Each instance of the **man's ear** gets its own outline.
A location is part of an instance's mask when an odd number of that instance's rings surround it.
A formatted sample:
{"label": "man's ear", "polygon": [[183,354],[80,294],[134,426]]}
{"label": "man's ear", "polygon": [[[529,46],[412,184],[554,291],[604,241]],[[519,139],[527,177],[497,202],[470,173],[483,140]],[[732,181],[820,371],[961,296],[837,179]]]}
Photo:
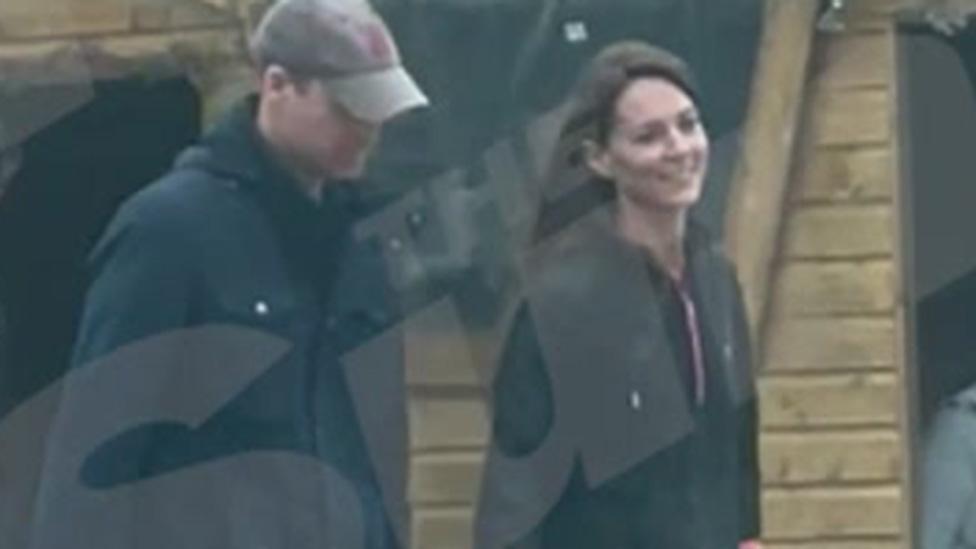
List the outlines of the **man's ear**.
{"label": "man's ear", "polygon": [[279,65],[271,64],[265,68],[260,77],[260,87],[262,94],[275,93],[279,93],[286,89],[287,86],[291,84],[292,79],[287,70]]}
{"label": "man's ear", "polygon": [[605,148],[590,139],[587,139],[582,142],[584,161],[588,168],[598,176],[605,179],[613,179],[613,175],[609,156]]}

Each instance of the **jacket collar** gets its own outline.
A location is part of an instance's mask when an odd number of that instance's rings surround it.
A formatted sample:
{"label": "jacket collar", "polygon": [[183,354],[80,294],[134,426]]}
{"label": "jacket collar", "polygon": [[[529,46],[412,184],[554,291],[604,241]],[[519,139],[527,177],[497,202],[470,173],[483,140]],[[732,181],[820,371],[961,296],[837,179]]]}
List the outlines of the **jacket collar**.
{"label": "jacket collar", "polygon": [[275,160],[263,138],[259,133],[255,122],[258,100],[257,95],[251,95],[235,105],[201,140],[200,144],[184,153],[177,162],[177,168],[195,168],[205,171],[215,177],[233,181],[245,191],[253,194],[268,216],[289,264],[321,281],[332,281],[337,254],[341,253],[353,219],[355,207],[354,193],[345,182],[327,182],[321,201],[316,202],[302,192],[298,181]]}

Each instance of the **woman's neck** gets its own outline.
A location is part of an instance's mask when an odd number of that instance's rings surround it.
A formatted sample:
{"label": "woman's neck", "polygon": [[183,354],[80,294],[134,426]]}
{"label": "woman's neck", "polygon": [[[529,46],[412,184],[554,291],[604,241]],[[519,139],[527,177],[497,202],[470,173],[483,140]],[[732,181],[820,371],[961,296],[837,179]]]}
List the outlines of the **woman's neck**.
{"label": "woman's neck", "polygon": [[617,228],[623,238],[647,251],[652,257],[667,273],[674,280],[680,280],[684,272],[685,264],[684,242],[687,225],[687,211],[683,209],[658,209],[642,207],[626,201],[619,201],[617,209]]}

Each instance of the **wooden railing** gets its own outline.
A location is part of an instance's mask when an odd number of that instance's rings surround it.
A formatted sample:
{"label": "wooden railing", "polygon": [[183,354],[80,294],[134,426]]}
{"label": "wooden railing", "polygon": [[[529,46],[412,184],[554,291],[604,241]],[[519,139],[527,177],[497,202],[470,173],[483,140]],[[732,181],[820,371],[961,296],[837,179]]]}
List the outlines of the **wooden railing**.
{"label": "wooden railing", "polygon": [[737,266],[748,310],[754,340],[759,336],[769,292],[770,278],[781,227],[785,200],[804,99],[819,3],[811,0],[767,0],[764,29],[745,131],[743,151],[732,184],[726,230],[727,248]]}

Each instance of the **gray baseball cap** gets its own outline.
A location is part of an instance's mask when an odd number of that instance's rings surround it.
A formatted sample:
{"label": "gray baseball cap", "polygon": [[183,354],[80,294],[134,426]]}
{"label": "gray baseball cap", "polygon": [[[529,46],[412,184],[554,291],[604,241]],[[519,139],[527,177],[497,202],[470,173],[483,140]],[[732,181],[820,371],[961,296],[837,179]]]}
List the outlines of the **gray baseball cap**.
{"label": "gray baseball cap", "polygon": [[430,101],[404,67],[398,49],[386,25],[366,0],[280,0],[269,8],[252,35],[250,46],[255,62],[263,68],[274,63],[299,74],[322,79],[335,98],[356,117],[375,123],[381,123],[407,110],[428,105]]}

